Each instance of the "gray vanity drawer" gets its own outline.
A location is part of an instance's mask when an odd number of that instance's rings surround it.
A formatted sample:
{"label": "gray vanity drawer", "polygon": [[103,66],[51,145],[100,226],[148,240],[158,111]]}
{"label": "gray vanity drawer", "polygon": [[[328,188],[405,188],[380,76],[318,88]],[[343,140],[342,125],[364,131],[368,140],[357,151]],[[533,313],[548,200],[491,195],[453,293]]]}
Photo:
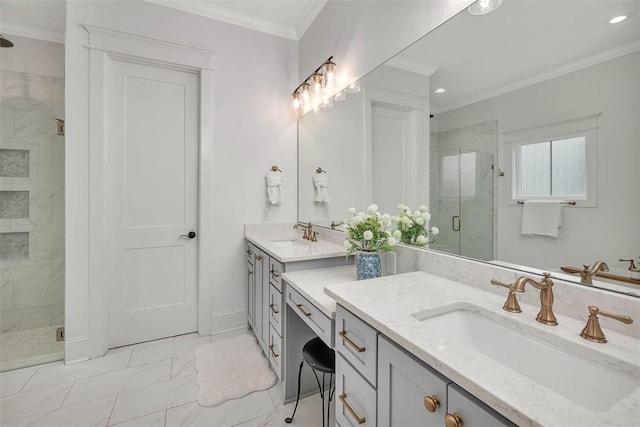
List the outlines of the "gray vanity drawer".
{"label": "gray vanity drawer", "polygon": [[275,286],[271,285],[269,287],[269,317],[271,325],[275,328],[276,332],[281,336],[283,335],[282,325],[282,321],[283,299],[282,294]]}
{"label": "gray vanity drawer", "polygon": [[333,335],[333,324],[332,320],[318,309],[304,297],[289,285],[286,288],[286,301],[292,308],[303,320],[329,347],[333,348],[334,344]]}
{"label": "gray vanity drawer", "polygon": [[515,427],[516,425],[511,422],[457,385],[452,383],[448,385],[448,393],[447,412],[451,414],[455,413],[459,415],[463,422],[464,427],[481,427],[485,426],[506,427]]}
{"label": "gray vanity drawer", "polygon": [[271,364],[279,379],[282,379],[282,346],[283,340],[271,324],[269,335],[268,350],[268,355],[270,363]]}
{"label": "gray vanity drawer", "polygon": [[377,426],[376,399],[376,391],[340,354],[336,354],[336,387],[334,396],[336,412],[336,423],[341,426],[352,427]]}
{"label": "gray vanity drawer", "polygon": [[271,284],[272,284],[282,293],[282,275],[284,272],[284,265],[276,260],[270,257],[269,273],[270,277],[269,279]]}
{"label": "gray vanity drawer", "polygon": [[335,332],[335,351],[340,353],[349,362],[375,387],[377,379],[377,331],[338,304],[336,311]]}

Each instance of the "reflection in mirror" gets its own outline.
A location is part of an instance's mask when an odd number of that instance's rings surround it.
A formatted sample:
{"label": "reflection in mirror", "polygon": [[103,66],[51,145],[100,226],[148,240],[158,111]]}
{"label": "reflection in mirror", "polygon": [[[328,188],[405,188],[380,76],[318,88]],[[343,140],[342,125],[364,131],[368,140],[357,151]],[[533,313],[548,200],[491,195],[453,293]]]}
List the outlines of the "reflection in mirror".
{"label": "reflection in mirror", "polygon": [[[360,80],[361,91],[327,109],[303,116],[299,122],[299,220],[325,225],[343,220],[350,205],[362,210],[370,203],[379,204],[381,211],[395,214],[397,203],[429,206],[432,222],[442,233],[430,248],[532,272],[552,271],[554,275],[580,282],[579,272],[569,276],[562,272],[605,261],[612,275],[626,278],[626,282],[595,276],[593,284],[640,295],[640,275],[619,259],[636,259],[640,253],[640,138],[639,125],[640,26],[638,1],[551,1],[505,0],[498,10],[479,17],[464,11]],[[328,172],[331,203],[313,202],[313,173],[318,165]],[[611,17],[624,14],[630,17],[618,24],[608,24]]]}

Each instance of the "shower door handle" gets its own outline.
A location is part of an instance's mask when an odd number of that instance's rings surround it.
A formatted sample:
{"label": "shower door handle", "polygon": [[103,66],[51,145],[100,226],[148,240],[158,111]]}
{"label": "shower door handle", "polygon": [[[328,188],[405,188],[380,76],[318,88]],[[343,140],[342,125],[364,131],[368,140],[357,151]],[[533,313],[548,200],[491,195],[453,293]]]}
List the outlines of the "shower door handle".
{"label": "shower door handle", "polygon": [[460,216],[454,215],[456,216],[452,216],[451,224],[453,232],[454,231],[460,231]]}

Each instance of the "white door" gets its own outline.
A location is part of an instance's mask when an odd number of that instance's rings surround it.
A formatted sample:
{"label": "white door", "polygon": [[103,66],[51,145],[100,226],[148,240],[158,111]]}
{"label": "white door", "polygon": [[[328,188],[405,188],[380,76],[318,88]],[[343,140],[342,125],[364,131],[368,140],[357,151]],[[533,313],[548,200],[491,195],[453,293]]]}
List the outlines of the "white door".
{"label": "white door", "polygon": [[196,74],[178,70],[117,60],[109,62],[108,124],[109,244],[109,316],[108,347],[114,347],[197,331],[197,238],[186,237],[192,231],[197,233],[198,159],[198,80]]}
{"label": "white door", "polygon": [[[415,139],[415,117],[413,113],[405,108],[393,105],[373,103],[371,113],[372,175],[372,202],[377,204],[381,212],[396,213],[398,203],[413,205],[413,195],[411,190],[413,175],[411,163],[412,149]],[[399,174],[403,176],[399,180]]]}

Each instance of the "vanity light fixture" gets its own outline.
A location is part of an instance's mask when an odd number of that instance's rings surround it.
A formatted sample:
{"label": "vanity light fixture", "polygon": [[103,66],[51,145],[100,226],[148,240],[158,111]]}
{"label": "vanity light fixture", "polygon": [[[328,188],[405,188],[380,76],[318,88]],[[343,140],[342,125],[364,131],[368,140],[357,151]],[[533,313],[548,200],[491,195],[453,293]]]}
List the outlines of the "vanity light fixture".
{"label": "vanity light fixture", "polygon": [[439,94],[445,93],[446,91],[446,89],[444,88],[438,88],[434,90],[434,93]]}
{"label": "vanity light fixture", "polygon": [[619,15],[621,16],[617,16],[609,20],[609,23],[612,24],[616,24],[621,22],[627,19],[627,16],[625,15]]}
{"label": "vanity light fixture", "polygon": [[471,14],[476,15],[483,15],[494,11],[501,5],[503,0],[478,0],[469,7],[468,10]]}
{"label": "vanity light fixture", "polygon": [[357,81],[352,83],[344,90],[348,93],[356,93],[360,92],[360,85],[359,81]]}
{"label": "vanity light fixture", "polygon": [[292,93],[293,103],[293,108],[297,111],[311,108],[315,109],[318,105],[327,103],[329,97],[336,86],[336,64],[332,61],[333,55],[326,60],[305,79]]}

